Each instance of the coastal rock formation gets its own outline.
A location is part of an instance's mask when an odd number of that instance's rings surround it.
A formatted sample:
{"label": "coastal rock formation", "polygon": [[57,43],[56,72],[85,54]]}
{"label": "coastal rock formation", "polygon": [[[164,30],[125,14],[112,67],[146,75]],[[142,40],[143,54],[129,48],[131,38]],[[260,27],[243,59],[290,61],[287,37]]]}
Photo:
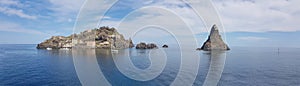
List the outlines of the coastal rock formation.
{"label": "coastal rock formation", "polygon": [[115,28],[104,27],[100,27],[100,28],[88,30],[82,32],[78,34],[72,34],[72,35],[67,37],[61,36],[54,36],[47,40],[37,45],[37,48],[40,49],[52,48],[54,49],[67,48],[71,48],[74,46],[87,46],[92,48],[111,49],[117,49],[130,48],[134,47],[133,43],[131,39],[127,40],[126,41],[124,37],[121,33],[120,35]]}
{"label": "coastal rock formation", "polygon": [[168,48],[168,45],[164,45],[161,47],[165,48]]}
{"label": "coastal rock formation", "polygon": [[147,49],[151,49],[158,48],[156,44],[150,43],[151,44],[147,44]]}
{"label": "coastal rock formation", "polygon": [[157,45],[156,45],[152,43],[148,44],[142,42],[136,45],[136,49],[151,49],[158,48]]}
{"label": "coastal rock formation", "polygon": [[147,49],[147,44],[142,42],[143,43],[140,43],[136,45],[136,49]]}
{"label": "coastal rock formation", "polygon": [[67,48],[71,48],[72,46],[72,37],[70,36],[66,37],[62,36],[52,36],[51,38],[37,45],[37,48],[40,49],[52,48],[54,49]]}
{"label": "coastal rock formation", "polygon": [[225,44],[221,37],[221,34],[220,36],[219,31],[217,25],[213,25],[213,28],[212,26],[210,34],[208,38],[201,48],[200,49],[198,48],[197,50],[202,50],[206,51],[215,50],[230,50],[230,48],[226,45],[228,44]]}

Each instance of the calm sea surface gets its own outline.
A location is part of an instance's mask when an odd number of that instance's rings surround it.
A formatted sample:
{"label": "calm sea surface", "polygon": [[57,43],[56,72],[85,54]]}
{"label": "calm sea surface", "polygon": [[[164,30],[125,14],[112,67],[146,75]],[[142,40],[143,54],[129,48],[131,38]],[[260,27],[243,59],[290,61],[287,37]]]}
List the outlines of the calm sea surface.
{"label": "calm sea surface", "polygon": [[[198,86],[207,85],[230,86],[300,86],[300,48],[274,48],[233,47],[231,47],[232,51],[222,52],[207,52],[191,50],[192,51],[180,51],[180,48],[171,48],[166,49],[150,50],[140,50],[132,49],[120,50],[112,54],[109,50],[105,50],[101,49],[86,51],[92,55],[77,57],[76,61],[80,63],[85,63],[87,64],[96,61],[102,73],[107,81],[114,86],[119,86],[123,85],[132,86],[137,85],[158,86],[177,85],[173,83],[188,84]],[[72,86],[80,86],[82,78],[77,76],[75,68],[73,60],[75,58],[73,54],[74,50],[53,50],[49,51],[45,50],[37,50],[34,45],[0,45],[0,86],[38,86],[42,85],[59,86],[63,85]],[[133,69],[127,68],[121,68],[125,70],[121,71],[119,67],[127,66],[127,55],[130,55],[129,59],[135,67],[141,70],[145,70],[153,68],[153,74],[160,73],[157,76],[145,75],[137,73]],[[149,77],[153,77],[153,79],[143,81],[142,79],[148,79]],[[89,57],[95,55],[95,60]],[[195,65],[193,62],[198,62],[201,64]],[[155,57],[156,56],[165,56],[165,58]],[[87,73],[92,70],[83,70]],[[194,75],[194,70],[196,70],[197,75]],[[165,53],[157,53],[158,50]],[[132,76],[129,76],[123,73],[125,72]],[[156,69],[162,67],[162,70]]]}

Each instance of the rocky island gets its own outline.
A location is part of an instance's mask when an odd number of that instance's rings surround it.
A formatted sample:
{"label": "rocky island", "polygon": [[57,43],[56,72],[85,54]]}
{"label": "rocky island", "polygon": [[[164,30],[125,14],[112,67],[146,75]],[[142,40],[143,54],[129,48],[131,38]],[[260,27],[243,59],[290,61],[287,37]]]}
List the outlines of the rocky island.
{"label": "rocky island", "polygon": [[217,26],[216,24],[212,26],[210,34],[208,37],[208,38],[202,46],[201,48],[197,48],[197,50],[211,51],[212,50],[230,50],[230,49],[226,43],[225,45],[225,43],[222,39],[220,33],[219,35],[219,31]]}
{"label": "rocky island", "polygon": [[84,46],[88,46],[92,48],[111,49],[117,49],[130,48],[134,47],[134,45],[131,39],[126,40],[122,34],[119,34],[115,28],[104,27],[100,27],[100,28],[93,29],[84,31],[78,34],[73,34],[69,36],[65,37],[66,36],[53,36],[49,39],[37,45],[37,49],[47,49],[49,48],[54,49],[71,48],[74,46],[78,46],[82,45]]}

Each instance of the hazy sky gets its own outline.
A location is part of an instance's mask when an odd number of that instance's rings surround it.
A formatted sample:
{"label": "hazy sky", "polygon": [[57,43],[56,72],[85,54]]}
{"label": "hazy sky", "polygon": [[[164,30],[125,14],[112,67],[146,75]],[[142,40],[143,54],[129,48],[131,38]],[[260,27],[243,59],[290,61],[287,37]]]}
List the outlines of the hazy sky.
{"label": "hazy sky", "polygon": [[[300,13],[299,0],[212,0],[213,4],[220,16],[226,33],[226,41],[233,46],[273,46],[277,47],[281,46],[300,47]],[[37,44],[54,35],[69,35],[73,33],[73,28],[76,19],[84,0],[0,0],[0,44]],[[104,20],[100,26],[108,26],[115,27],[120,24],[120,33],[124,34],[127,38],[132,35],[127,33],[138,24],[147,24],[153,22],[161,24],[170,24],[170,26],[174,31],[181,32],[183,27],[172,15],[174,13],[182,18],[184,23],[194,30],[192,33],[186,33],[178,34],[183,37],[187,34],[194,34],[201,45],[205,41],[209,28],[204,27],[204,24],[198,16],[194,12],[189,5],[185,4],[181,1],[173,0],[127,0],[122,0],[115,4],[105,16],[103,16]],[[154,39],[159,37],[159,40],[165,40],[169,39],[170,35],[168,32],[164,32],[160,30],[146,30],[139,33],[141,36],[134,37],[135,41],[146,41],[155,42]],[[90,22],[96,23],[100,20],[96,20],[99,15],[88,15],[86,19],[95,20]],[[97,27],[92,25],[93,26],[82,26],[82,28],[88,28]],[[90,10],[92,11],[104,10],[100,8]],[[154,8],[143,8],[141,7],[154,6]],[[146,40],[138,37],[150,38]],[[122,24],[118,23],[122,20]],[[168,34],[166,35],[160,35],[162,34]]]}

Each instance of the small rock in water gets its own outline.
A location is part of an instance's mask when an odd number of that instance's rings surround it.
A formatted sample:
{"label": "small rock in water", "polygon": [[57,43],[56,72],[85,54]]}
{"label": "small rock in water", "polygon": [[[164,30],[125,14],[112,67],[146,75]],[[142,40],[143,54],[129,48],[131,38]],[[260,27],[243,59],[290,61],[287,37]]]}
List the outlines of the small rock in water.
{"label": "small rock in water", "polygon": [[142,42],[136,45],[136,49],[147,49],[147,44]]}
{"label": "small rock in water", "polygon": [[168,45],[164,45],[161,47],[165,48],[168,48]]}
{"label": "small rock in water", "polygon": [[147,44],[143,42],[140,43],[136,45],[136,49],[151,49],[158,48],[156,44],[153,43]]}
{"label": "small rock in water", "polygon": [[147,49],[151,49],[158,48],[157,45],[156,45],[152,43],[148,44],[147,45]]}

